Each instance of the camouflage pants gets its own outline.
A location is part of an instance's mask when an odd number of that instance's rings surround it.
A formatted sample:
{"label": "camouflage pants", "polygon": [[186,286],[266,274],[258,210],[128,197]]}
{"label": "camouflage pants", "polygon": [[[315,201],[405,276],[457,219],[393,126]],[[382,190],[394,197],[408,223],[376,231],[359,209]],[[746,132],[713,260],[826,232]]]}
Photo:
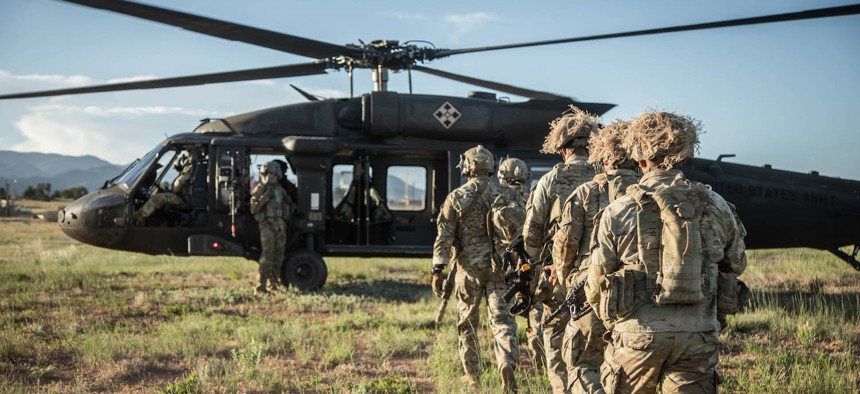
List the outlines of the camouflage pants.
{"label": "camouflage pants", "polygon": [[281,282],[282,269],[285,250],[286,236],[286,222],[280,218],[266,218],[258,222],[261,242],[261,255],[259,261],[259,277],[260,289],[265,289],[269,278],[274,285]]}
{"label": "camouflage pants", "polygon": [[605,362],[602,368],[602,383],[607,393],[655,393],[658,386],[662,385],[661,393],[716,393],[717,377],[716,372],[719,345],[717,332],[687,332],[625,333],[617,332],[612,333],[613,345],[607,347],[605,354]]}
{"label": "camouflage pants", "polygon": [[152,215],[155,211],[168,205],[180,205],[184,203],[184,199],[175,193],[167,192],[160,192],[152,195],[138,211],[141,218],[146,218]]}
{"label": "camouflage pants", "polygon": [[[606,341],[603,337],[607,330],[597,315],[593,310],[577,320],[571,320],[567,326],[563,342],[563,354],[567,369],[567,377],[568,391],[575,394],[584,393],[604,393],[600,380],[600,367],[603,362],[606,345]],[[572,288],[587,276],[588,270],[581,270],[578,274],[568,276],[567,288]]]}
{"label": "camouflage pants", "polygon": [[[570,319],[568,314],[563,317],[556,319],[544,326],[543,339],[544,343],[548,377],[554,394],[562,393],[566,393],[567,381],[567,370],[563,355],[562,348],[565,331]],[[544,315],[550,315],[555,309],[544,304]]]}
{"label": "camouflage pants", "polygon": [[526,332],[527,342],[527,346],[531,353],[531,360],[536,371],[542,371],[545,366],[545,354],[543,343],[543,330],[541,327],[543,312],[543,304],[539,302],[535,302],[532,309],[529,313],[528,319],[532,328],[532,332]]}
{"label": "camouflage pants", "polygon": [[496,362],[500,371],[505,367],[515,368],[519,357],[516,335],[516,325],[513,315],[510,314],[508,305],[503,298],[506,288],[503,278],[493,279],[487,279],[474,276],[463,270],[459,270],[456,275],[455,284],[455,290],[457,298],[458,320],[459,352],[464,371],[468,375],[478,380],[481,374],[480,348],[478,344],[477,331],[479,324],[479,309],[483,296],[486,295],[487,299],[490,325],[496,342],[494,346]]}
{"label": "camouflage pants", "polygon": [[591,394],[604,392],[600,380],[600,369],[603,362],[606,343],[603,336],[606,332],[604,325],[593,310],[576,321],[570,321],[566,329],[563,344],[563,350],[564,360],[567,367],[567,382],[569,392],[575,394],[584,393]]}

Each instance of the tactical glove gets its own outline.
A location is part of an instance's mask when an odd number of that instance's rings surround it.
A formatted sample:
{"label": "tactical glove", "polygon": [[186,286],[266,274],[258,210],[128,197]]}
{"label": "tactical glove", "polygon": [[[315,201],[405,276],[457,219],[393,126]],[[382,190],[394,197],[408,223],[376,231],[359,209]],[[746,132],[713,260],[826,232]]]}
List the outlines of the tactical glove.
{"label": "tactical glove", "polygon": [[433,272],[431,278],[431,285],[434,295],[438,297],[438,298],[442,298],[443,294],[443,290],[444,276],[441,271]]}

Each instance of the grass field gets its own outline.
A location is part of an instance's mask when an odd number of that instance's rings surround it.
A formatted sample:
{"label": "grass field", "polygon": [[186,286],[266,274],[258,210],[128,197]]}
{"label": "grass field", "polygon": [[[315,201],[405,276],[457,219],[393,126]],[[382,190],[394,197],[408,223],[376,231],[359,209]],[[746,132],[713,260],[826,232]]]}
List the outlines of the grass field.
{"label": "grass field", "polygon": [[[324,291],[313,294],[284,293],[264,298],[252,296],[256,263],[236,258],[180,258],[115,252],[83,245],[64,236],[55,224],[16,219],[0,219],[0,392],[155,392],[170,393],[357,392],[361,393],[466,392],[457,356],[453,306],[449,308],[445,324],[437,329],[432,322],[438,303],[429,290],[428,259],[328,259],[330,276]],[[753,306],[749,312],[730,318],[730,326],[722,332],[721,370],[725,380],[723,392],[766,393],[860,393],[860,274],[827,253],[810,250],[751,251],[750,267],[744,277],[754,290]],[[488,329],[483,330],[485,373],[480,390],[497,393],[501,385],[492,364]],[[549,393],[548,380],[533,376],[523,353],[519,373],[522,392]]]}

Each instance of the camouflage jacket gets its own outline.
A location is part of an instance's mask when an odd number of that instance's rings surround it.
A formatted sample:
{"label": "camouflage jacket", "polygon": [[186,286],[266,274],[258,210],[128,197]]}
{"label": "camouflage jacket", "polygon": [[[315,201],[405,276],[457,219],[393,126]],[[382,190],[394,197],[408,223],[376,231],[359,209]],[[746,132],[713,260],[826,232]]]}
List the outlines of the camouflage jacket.
{"label": "camouflage jacket", "polygon": [[523,230],[524,241],[526,252],[534,258],[538,258],[545,243],[553,238],[556,222],[560,217],[560,206],[563,201],[558,201],[567,198],[576,187],[592,179],[595,174],[594,170],[587,162],[587,158],[579,156],[571,156],[565,162],[557,164],[554,168],[540,179],[528,200],[526,218]]}
{"label": "camouflage jacket", "polygon": [[[627,195],[615,201],[600,213],[596,219],[591,251],[591,265],[585,290],[589,302],[596,306],[599,301],[600,284],[606,276],[622,270],[632,270],[646,273],[642,279],[645,283],[636,283],[636,289],[645,288],[645,294],[636,294],[638,298],[646,300],[625,317],[617,320],[614,330],[621,332],[697,332],[716,331],[720,329],[717,317],[715,290],[711,290],[710,299],[702,303],[690,305],[679,304],[659,306],[649,301],[655,289],[659,262],[641,262],[638,254],[637,217],[637,204],[631,196]],[[709,218],[703,226],[707,233],[708,242],[703,242],[703,254],[709,261],[703,261],[706,283],[716,284],[717,269],[739,276],[746,268],[745,248],[742,237],[746,233],[731,205],[716,193],[710,191],[710,201],[702,214]],[[684,177],[680,170],[653,170],[642,177],[639,184],[651,188],[657,189],[669,186],[676,177]]]}
{"label": "camouflage jacket", "polygon": [[191,192],[191,188],[192,174],[194,166],[190,162],[182,167],[180,174],[174,180],[172,184],[173,192],[178,195],[179,195],[187,201],[190,196]]}
{"label": "camouflage jacket", "polygon": [[434,244],[433,259],[434,267],[440,266],[444,267],[453,259],[458,263],[460,268],[471,275],[480,275],[490,271],[492,267],[491,258],[493,247],[491,242],[487,225],[487,219],[492,202],[498,194],[498,186],[491,182],[488,176],[480,176],[469,179],[466,183],[449,194],[442,206],[437,221],[437,236]]}
{"label": "camouflage jacket", "polygon": [[628,186],[637,183],[639,176],[636,171],[627,169],[615,169],[595,176],[593,180],[578,187],[567,199],[563,205],[561,219],[554,238],[553,251],[553,259],[561,281],[566,281],[569,275],[579,270],[587,269],[589,262],[590,241],[594,224],[594,219],[600,211],[617,199],[625,195]]}
{"label": "camouflage jacket", "polygon": [[280,218],[288,221],[292,213],[293,207],[292,201],[276,178],[270,178],[269,183],[258,183],[251,192],[251,211],[257,221],[260,222],[266,219]]}

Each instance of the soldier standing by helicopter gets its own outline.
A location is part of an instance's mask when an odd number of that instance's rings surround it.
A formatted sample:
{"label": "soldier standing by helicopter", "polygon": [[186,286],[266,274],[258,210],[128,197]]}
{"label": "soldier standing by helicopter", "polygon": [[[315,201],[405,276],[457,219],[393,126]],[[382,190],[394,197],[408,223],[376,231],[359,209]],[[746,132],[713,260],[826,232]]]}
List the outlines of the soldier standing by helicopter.
{"label": "soldier standing by helicopter", "polygon": [[[587,163],[588,155],[588,140],[598,130],[598,118],[573,106],[550,124],[550,130],[540,152],[550,154],[561,154],[564,160],[541,178],[529,198],[523,235],[526,252],[534,259],[542,259],[548,256],[551,251],[545,246],[553,239],[560,215],[560,205],[575,188],[591,179],[594,175],[594,169]],[[561,354],[562,341],[568,318],[561,318],[544,326],[544,344],[546,356],[548,376],[554,393],[565,393],[567,384],[567,370]],[[542,274],[538,284],[538,298],[544,302],[544,314],[551,314],[565,296],[564,286],[555,279],[555,273],[551,268],[549,284]],[[542,297],[542,293],[552,293]]]}
{"label": "soldier standing by helicopter", "polygon": [[[620,120],[603,128],[589,142],[589,163],[602,167],[603,171],[592,180],[578,187],[565,201],[562,211],[562,218],[553,242],[553,259],[559,281],[565,284],[570,293],[587,277],[590,260],[590,243],[594,219],[602,209],[612,202],[626,194],[627,187],[637,182],[639,178],[636,167],[621,144],[628,122]],[[579,291],[575,294],[568,294],[568,299],[573,296],[579,312],[570,319],[563,340],[563,356],[568,372],[568,387],[570,393],[599,393],[604,392],[600,383],[600,367],[603,361],[605,342],[602,337],[606,330],[591,306],[583,305],[585,295]]]}
{"label": "soldier standing by helicopter", "polygon": [[481,362],[476,329],[479,325],[479,309],[483,296],[487,297],[490,324],[495,336],[495,356],[504,389],[508,392],[515,392],[517,388],[514,372],[518,358],[515,322],[503,297],[506,290],[503,270],[500,264],[494,264],[492,257],[494,245],[491,240],[487,220],[492,203],[498,194],[498,188],[490,179],[494,169],[494,160],[490,151],[479,145],[465,152],[458,166],[468,181],[448,195],[440,210],[437,222],[437,235],[433,250],[432,285],[434,293],[440,298],[442,294],[443,271],[451,259],[458,265],[454,290],[457,298],[459,347],[459,353],[465,374],[463,379],[475,390],[481,375]]}
{"label": "soldier standing by helicopter", "polygon": [[[497,175],[501,186],[499,196],[493,201],[492,210],[493,238],[496,249],[495,259],[500,259],[504,254],[505,249],[521,234],[526,213],[525,209],[530,191],[525,184],[531,176],[527,164],[521,159],[508,157],[500,162]],[[545,360],[542,337],[543,332],[540,327],[543,306],[539,302],[534,304],[526,317],[529,321],[528,326],[532,329],[526,331],[528,347],[531,351],[532,361],[534,365],[535,371],[542,371],[545,365]]]}
{"label": "soldier standing by helicopter", "polygon": [[270,161],[260,166],[260,181],[251,192],[251,211],[258,223],[261,243],[261,255],[259,261],[259,286],[254,290],[258,294],[268,294],[267,281],[270,281],[270,289],[278,290],[278,283],[282,284],[282,267],[289,221],[293,205],[291,200],[287,193],[281,185],[279,179],[282,173],[281,167],[276,161]]}
{"label": "soldier standing by helicopter", "polygon": [[602,211],[595,223],[591,266],[586,287],[586,296],[608,327],[612,327],[612,346],[607,347],[602,368],[602,384],[607,393],[654,393],[660,385],[663,392],[716,393],[719,379],[716,371],[719,345],[720,313],[735,313],[742,293],[737,277],[746,267],[743,227],[730,204],[704,184],[688,180],[679,168],[692,155],[698,143],[700,124],[688,117],[672,113],[648,111],[632,121],[624,140],[625,146],[644,174],[637,185],[630,186],[627,196],[618,199]]}

